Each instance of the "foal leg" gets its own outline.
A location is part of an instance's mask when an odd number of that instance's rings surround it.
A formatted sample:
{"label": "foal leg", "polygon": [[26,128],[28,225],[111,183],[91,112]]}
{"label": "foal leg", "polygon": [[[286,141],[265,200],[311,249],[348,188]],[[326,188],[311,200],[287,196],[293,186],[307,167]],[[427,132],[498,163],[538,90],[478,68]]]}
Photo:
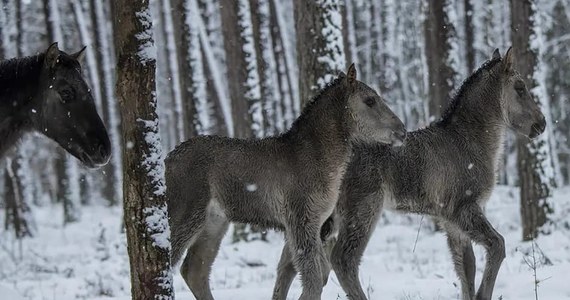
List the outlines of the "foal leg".
{"label": "foal leg", "polygon": [[[290,242],[286,241],[282,253],[278,266],[278,272],[276,282],[274,287],[272,299],[275,300],[285,300],[287,296],[290,286],[297,272],[294,266],[290,248]],[[321,228],[321,239],[328,261],[323,270],[323,276],[325,277],[325,281],[324,285],[326,285],[331,268],[330,261],[331,253],[335,243],[336,243],[336,238],[334,237],[336,221],[331,216],[323,225]]]}
{"label": "foal leg", "polygon": [[331,263],[339,281],[348,298],[352,300],[363,300],[367,299],[364,291],[360,283],[358,274],[360,262],[372,233],[381,213],[382,201],[375,196],[370,195],[357,205],[353,205],[347,212],[341,224],[339,231],[338,239],[332,251],[331,258]]}
{"label": "foal leg", "polygon": [[290,247],[291,247],[289,242],[286,242],[284,246],[278,266],[276,283],[274,287],[272,299],[275,300],[285,300],[287,296],[290,286],[295,277],[297,272],[294,266]]}
{"label": "foal leg", "polygon": [[505,250],[504,238],[495,230],[484,215],[480,207],[475,204],[471,204],[464,207],[459,210],[454,223],[463,231],[475,242],[483,245],[487,252],[486,263],[481,283],[476,295],[476,300],[491,300],[494,286],[500,267],[506,255]]}
{"label": "foal leg", "polygon": [[447,234],[447,239],[455,269],[461,283],[462,297],[463,300],[474,300],[475,294],[474,288],[475,272],[476,270],[475,265],[475,259],[471,241],[468,236],[455,226],[445,222],[440,222]]}
{"label": "foal leg", "polygon": [[223,215],[211,209],[209,209],[207,218],[203,228],[197,237],[194,243],[190,245],[188,252],[181,268],[181,273],[185,281],[197,300],[213,300],[209,280],[212,265],[218,252],[222,240],[228,228],[229,223]]}
{"label": "foal leg", "polygon": [[303,288],[300,300],[311,300],[320,299],[325,280],[324,275],[324,271],[328,262],[325,253],[320,237],[320,224],[315,222],[314,218],[300,215],[289,225],[286,233],[290,240],[290,249],[295,268],[300,272]]}

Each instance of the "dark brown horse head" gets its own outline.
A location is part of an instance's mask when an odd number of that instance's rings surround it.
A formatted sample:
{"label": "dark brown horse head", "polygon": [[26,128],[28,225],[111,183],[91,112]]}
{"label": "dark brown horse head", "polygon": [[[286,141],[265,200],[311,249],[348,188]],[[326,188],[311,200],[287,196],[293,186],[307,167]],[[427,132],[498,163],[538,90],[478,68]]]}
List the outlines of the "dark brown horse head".
{"label": "dark brown horse head", "polygon": [[95,104],[89,88],[82,75],[80,62],[84,54],[85,47],[74,54],[68,54],[58,49],[58,44],[54,43],[46,50],[40,77],[38,94],[32,115],[32,122],[34,129],[52,139],[88,167],[93,168],[103,166],[109,161],[111,153],[110,140],[106,128],[97,112]]}

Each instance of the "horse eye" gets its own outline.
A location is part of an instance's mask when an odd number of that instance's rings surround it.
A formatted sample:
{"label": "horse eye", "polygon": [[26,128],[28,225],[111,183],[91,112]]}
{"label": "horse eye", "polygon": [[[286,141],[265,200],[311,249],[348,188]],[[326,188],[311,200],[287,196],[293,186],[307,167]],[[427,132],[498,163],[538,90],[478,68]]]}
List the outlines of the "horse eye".
{"label": "horse eye", "polygon": [[524,93],[525,90],[524,87],[515,87],[515,91],[516,91],[519,97],[522,97]]}
{"label": "horse eye", "polygon": [[364,102],[367,106],[372,107],[376,102],[374,98],[370,97],[369,97],[365,99]]}
{"label": "horse eye", "polygon": [[73,98],[73,92],[70,90],[63,90],[59,92],[61,100],[65,103],[71,101]]}

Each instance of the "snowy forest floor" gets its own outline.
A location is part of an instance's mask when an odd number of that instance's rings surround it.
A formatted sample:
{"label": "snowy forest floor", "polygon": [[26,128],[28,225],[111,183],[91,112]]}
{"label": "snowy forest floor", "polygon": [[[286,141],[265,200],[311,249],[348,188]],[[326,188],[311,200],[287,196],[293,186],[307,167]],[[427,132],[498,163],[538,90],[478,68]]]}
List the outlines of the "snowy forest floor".
{"label": "snowy forest floor", "polygon": [[[61,207],[35,208],[38,231],[36,237],[18,243],[5,231],[0,232],[0,300],[15,300],[18,294],[24,299],[129,299],[129,271],[125,236],[120,233],[122,209],[99,206],[83,207],[81,222],[62,227]],[[420,217],[385,213],[368,246],[360,270],[361,280],[371,299],[460,299],[459,283],[454,272],[444,235],[433,230],[429,220],[425,217],[418,236]],[[216,299],[270,299],[277,264],[283,243],[282,233],[270,232],[268,242],[255,241],[247,243],[231,244],[229,233],[215,262],[211,281]],[[532,261],[532,242],[522,242],[517,189],[498,186],[485,210],[493,224],[506,238],[507,256],[500,271],[494,294],[494,299],[535,299],[533,272],[524,259]],[[556,224],[552,229],[552,234],[538,238],[535,247],[536,269],[537,277],[540,281],[538,293],[540,299],[570,299],[570,288],[567,277],[570,270],[570,230],[567,225],[570,208],[570,186],[556,191],[554,199]],[[322,299],[346,299],[335,275],[331,274]],[[180,276],[176,272],[175,285],[177,299],[194,299]],[[482,273],[485,251],[476,245],[477,283]],[[289,294],[289,299],[297,299],[302,288],[297,277]],[[546,257],[552,265],[544,264]]]}

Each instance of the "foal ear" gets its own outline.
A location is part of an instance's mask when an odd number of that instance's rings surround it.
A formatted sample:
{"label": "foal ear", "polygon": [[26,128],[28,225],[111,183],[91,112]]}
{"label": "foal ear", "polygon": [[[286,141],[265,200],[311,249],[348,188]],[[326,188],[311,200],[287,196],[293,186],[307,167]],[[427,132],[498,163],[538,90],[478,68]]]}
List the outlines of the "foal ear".
{"label": "foal ear", "polygon": [[86,47],[85,45],[82,49],[75,53],[69,55],[72,57],[76,60],[81,63],[83,60],[85,56],[86,51]]}
{"label": "foal ear", "polygon": [[346,81],[348,86],[353,87],[355,86],[356,82],[356,78],[357,74],[356,69],[354,65],[354,63],[352,63],[349,67],[347,72],[347,76]]}
{"label": "foal ear", "polygon": [[513,71],[514,67],[514,52],[510,46],[505,55],[503,64],[504,70],[507,73],[509,73]]}
{"label": "foal ear", "polygon": [[59,58],[60,52],[57,41],[56,43],[51,44],[46,51],[44,62],[44,65],[50,68],[54,68],[57,63]]}
{"label": "foal ear", "polygon": [[493,51],[492,55],[492,59],[500,59],[501,57],[500,52],[498,48],[497,48]]}

